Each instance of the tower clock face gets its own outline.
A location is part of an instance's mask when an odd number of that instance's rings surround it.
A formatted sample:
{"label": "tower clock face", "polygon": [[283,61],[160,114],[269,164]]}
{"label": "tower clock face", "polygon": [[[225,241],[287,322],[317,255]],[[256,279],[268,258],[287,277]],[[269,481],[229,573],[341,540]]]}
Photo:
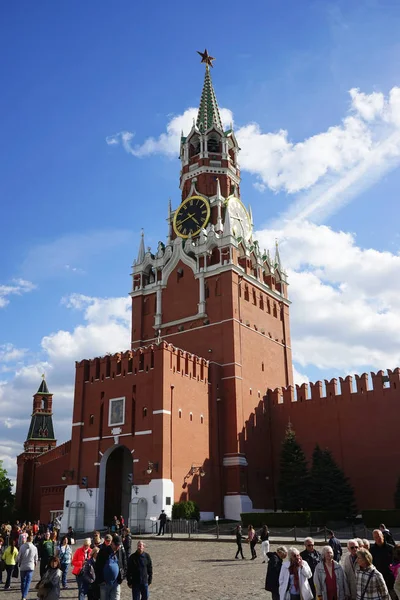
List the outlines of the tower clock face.
{"label": "tower clock face", "polygon": [[250,239],[252,231],[252,226],[249,215],[247,211],[241,201],[238,198],[232,197],[228,199],[227,209],[230,214],[233,230],[236,237],[242,237],[246,242]]}
{"label": "tower clock face", "polygon": [[202,229],[206,227],[210,217],[210,207],[208,202],[204,197],[198,196],[191,196],[184,201],[178,208],[175,214],[173,225],[175,233],[182,238],[187,238],[191,235],[193,237],[199,234]]}

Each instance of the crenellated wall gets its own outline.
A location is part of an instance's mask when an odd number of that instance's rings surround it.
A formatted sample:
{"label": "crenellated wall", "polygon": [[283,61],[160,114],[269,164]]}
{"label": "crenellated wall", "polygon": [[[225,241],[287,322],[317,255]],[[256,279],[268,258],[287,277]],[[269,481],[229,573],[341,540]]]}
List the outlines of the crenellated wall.
{"label": "crenellated wall", "polygon": [[269,418],[269,435],[271,446],[271,470],[276,496],[279,471],[279,461],[280,449],[287,427],[290,423],[309,460],[316,444],[331,450],[336,460],[350,480],[355,489],[358,508],[389,508],[393,506],[393,497],[397,480],[399,476],[400,449],[397,443],[400,408],[400,368],[392,370],[372,372],[369,377],[367,373],[343,378],[327,380],[311,383],[268,390],[267,399]]}

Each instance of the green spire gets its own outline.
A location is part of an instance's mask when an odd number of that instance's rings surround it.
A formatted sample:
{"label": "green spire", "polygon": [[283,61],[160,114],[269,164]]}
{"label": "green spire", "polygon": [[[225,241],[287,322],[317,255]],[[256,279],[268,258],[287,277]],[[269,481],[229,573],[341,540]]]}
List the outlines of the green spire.
{"label": "green spire", "polygon": [[210,72],[209,65],[206,64],[205,78],[201,98],[196,124],[199,130],[205,132],[213,125],[217,126],[221,130],[223,131],[223,127],[220,115],[217,101],[212,82]]}

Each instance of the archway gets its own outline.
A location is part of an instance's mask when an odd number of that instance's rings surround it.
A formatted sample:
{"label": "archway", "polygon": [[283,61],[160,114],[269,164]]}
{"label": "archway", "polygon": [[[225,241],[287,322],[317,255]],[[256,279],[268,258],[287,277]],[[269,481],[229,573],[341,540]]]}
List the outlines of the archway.
{"label": "archway", "polygon": [[104,455],[105,465],[104,498],[103,525],[110,525],[115,515],[124,517],[125,523],[128,523],[129,517],[129,509],[131,498],[132,474],[132,459],[131,452],[124,446],[118,446],[110,451],[107,457]]}

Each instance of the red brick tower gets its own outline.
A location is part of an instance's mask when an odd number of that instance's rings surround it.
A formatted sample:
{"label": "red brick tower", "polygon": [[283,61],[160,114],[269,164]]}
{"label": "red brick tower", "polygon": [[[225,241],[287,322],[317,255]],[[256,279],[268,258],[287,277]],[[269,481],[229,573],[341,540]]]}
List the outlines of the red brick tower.
{"label": "red brick tower", "polygon": [[17,463],[18,467],[17,476],[17,486],[16,505],[21,514],[24,516],[32,505],[32,495],[34,488],[34,476],[36,465],[36,460],[39,456],[55,447],[57,442],[55,438],[52,417],[52,402],[53,396],[49,391],[44,375],[43,374],[41,383],[33,398],[33,408],[31,418],[31,422],[26,440],[24,444],[24,452],[17,457]]}
{"label": "red brick tower", "polygon": [[169,206],[167,245],[159,242],[156,254],[145,249],[143,234],[137,259],[133,265],[132,314],[132,349],[162,339],[209,360],[210,449],[215,477],[222,482],[225,516],[237,518],[241,510],[265,506],[267,471],[265,455],[254,450],[250,470],[241,435],[249,418],[268,387],[292,384],[292,367],[286,275],[281,266],[278,248],[272,261],[268,252],[262,252],[254,238],[251,209],[246,209],[240,197],[240,172],[237,160],[239,149],[232,127],[224,132],[210,73],[213,58],[206,51],[200,55],[206,66],[205,76],[197,120],[186,138],[182,134],[180,155],[181,163],[180,186],[183,200],[175,211]]}

